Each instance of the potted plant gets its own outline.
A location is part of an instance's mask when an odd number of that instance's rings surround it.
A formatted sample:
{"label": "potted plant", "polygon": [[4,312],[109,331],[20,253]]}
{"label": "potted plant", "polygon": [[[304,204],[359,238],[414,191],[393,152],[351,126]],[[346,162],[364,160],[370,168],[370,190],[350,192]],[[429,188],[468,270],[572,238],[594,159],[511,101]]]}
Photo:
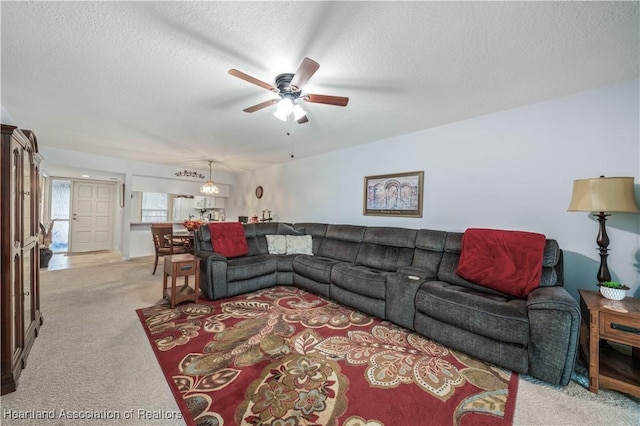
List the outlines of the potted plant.
{"label": "potted plant", "polygon": [[631,289],[627,286],[615,281],[605,281],[598,284],[600,288],[600,293],[606,298],[613,300],[620,300],[624,299],[626,295],[626,291]]}
{"label": "potted plant", "polygon": [[53,226],[56,219],[53,219],[46,224],[40,223],[40,250],[40,268],[48,268],[48,266],[54,252],[49,248],[52,242],[52,236]]}

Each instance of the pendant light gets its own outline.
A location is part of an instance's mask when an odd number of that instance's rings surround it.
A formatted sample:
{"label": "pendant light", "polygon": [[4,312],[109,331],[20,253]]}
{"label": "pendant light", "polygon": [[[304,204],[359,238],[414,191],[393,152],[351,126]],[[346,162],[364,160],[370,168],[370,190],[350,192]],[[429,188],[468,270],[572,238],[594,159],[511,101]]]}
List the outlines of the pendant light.
{"label": "pendant light", "polygon": [[209,195],[211,195],[219,193],[219,188],[217,187],[212,179],[212,165],[213,161],[212,160],[208,160],[210,176],[209,174],[209,181],[208,181],[200,188],[200,192]]}

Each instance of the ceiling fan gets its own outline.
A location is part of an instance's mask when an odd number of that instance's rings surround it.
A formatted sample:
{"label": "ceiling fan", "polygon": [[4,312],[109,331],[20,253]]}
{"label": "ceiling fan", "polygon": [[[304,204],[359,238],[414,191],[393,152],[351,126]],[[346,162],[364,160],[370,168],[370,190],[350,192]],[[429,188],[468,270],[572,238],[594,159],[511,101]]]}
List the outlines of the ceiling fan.
{"label": "ceiling fan", "polygon": [[319,103],[345,107],[350,99],[346,97],[301,93],[304,86],[319,68],[319,63],[305,57],[295,73],[296,74],[287,73],[279,74],[275,79],[275,86],[255,78],[236,69],[231,69],[227,72],[231,75],[271,91],[278,95],[280,98],[274,98],[244,109],[245,112],[251,113],[278,103],[278,108],[274,115],[285,122],[292,113],[297,122],[301,124],[308,122],[305,112],[297,102],[299,100],[314,103]]}

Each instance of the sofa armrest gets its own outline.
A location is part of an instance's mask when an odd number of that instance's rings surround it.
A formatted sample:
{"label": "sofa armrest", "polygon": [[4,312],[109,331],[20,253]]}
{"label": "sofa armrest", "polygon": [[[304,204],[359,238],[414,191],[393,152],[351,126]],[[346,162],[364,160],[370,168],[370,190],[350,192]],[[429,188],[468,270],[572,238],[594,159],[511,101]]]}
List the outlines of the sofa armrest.
{"label": "sofa armrest", "polygon": [[210,251],[202,250],[195,253],[201,260],[200,287],[205,293],[208,298],[212,300],[223,298],[227,296],[227,258],[221,254]]}
{"label": "sofa armrest", "polygon": [[401,266],[397,268],[397,273],[401,275],[408,276],[416,277],[423,281],[426,280],[435,280],[437,276],[434,276],[426,271],[425,270],[409,266]]}
{"label": "sofa armrest", "polygon": [[209,259],[213,260],[226,261],[227,259],[226,257],[218,253],[212,252],[213,251],[199,250],[201,251],[196,251],[195,255],[201,258],[202,261],[205,262],[209,260]]}
{"label": "sofa armrest", "polygon": [[575,364],[578,346],[580,323],[581,319],[579,306],[576,300],[561,286],[539,287],[529,294],[526,304],[530,326],[530,339],[528,348],[529,358],[529,374],[554,384],[564,386],[569,383]]}

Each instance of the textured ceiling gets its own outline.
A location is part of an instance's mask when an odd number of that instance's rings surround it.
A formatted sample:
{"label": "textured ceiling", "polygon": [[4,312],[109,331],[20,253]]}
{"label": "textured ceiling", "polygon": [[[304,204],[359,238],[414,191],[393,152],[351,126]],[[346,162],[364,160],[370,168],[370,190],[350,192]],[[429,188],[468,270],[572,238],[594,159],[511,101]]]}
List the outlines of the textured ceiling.
{"label": "textured ceiling", "polygon": [[[289,161],[292,148],[297,159],[637,78],[639,71],[639,2],[393,2],[1,2],[1,103],[20,127],[35,130],[41,145],[141,161],[207,170],[206,159],[214,159],[220,170],[236,172]],[[348,107],[304,103],[310,123],[286,123],[273,118],[274,106],[248,115],[242,109],[274,97],[269,91],[226,74],[233,67],[271,84],[278,73],[294,72],[305,55],[321,64],[303,92],[350,97]]]}

